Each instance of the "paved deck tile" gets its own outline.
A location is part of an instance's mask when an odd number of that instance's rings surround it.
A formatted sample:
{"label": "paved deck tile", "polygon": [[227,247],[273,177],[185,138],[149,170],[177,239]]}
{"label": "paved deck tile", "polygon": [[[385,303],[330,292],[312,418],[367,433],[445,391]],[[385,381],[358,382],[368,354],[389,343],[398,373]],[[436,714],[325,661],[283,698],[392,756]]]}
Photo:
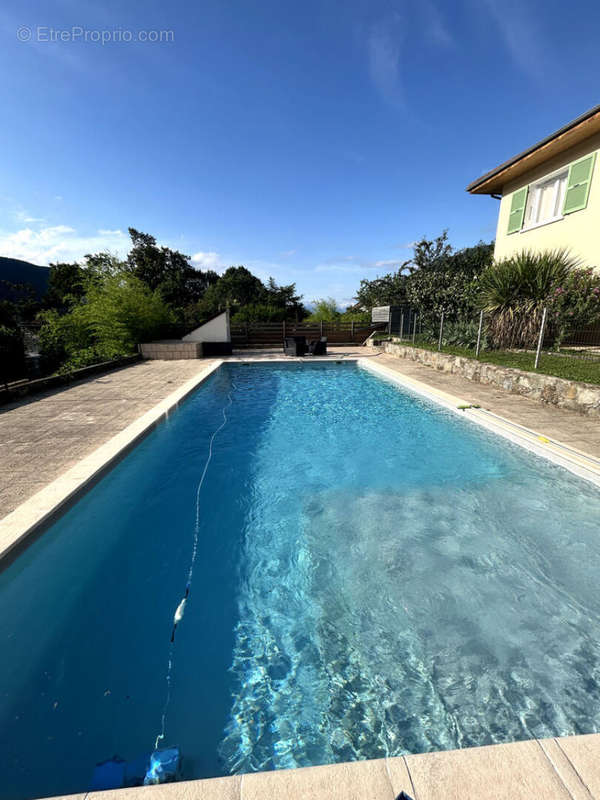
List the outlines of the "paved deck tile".
{"label": "paved deck tile", "polygon": [[[574,767],[562,748],[560,742],[568,741],[568,739],[559,740],[557,739],[545,739],[538,742],[560,778],[574,800],[592,800],[593,796]],[[600,742],[595,745],[598,756],[600,756]],[[600,737],[591,737],[597,739]]]}
{"label": "paved deck tile", "polygon": [[127,789],[96,792],[87,793],[86,800],[240,800],[240,794],[241,776],[232,776],[230,777],[191,781],[184,781],[175,783]]}
{"label": "paved deck tile", "polygon": [[[405,758],[415,794],[414,800],[510,800],[574,800],[536,740],[518,743],[410,756]],[[401,787],[394,783],[394,790],[399,792]]]}
{"label": "paved deck tile", "polygon": [[600,734],[565,737],[555,740],[558,745],[569,761],[590,793],[595,798],[600,798]]}
{"label": "paved deck tile", "polygon": [[255,773],[242,776],[241,800],[394,800],[395,796],[384,759],[367,761],[354,762],[318,767]]}
{"label": "paved deck tile", "polygon": [[212,361],[203,360],[148,361],[75,383],[71,386],[32,396],[21,401],[0,406],[0,462],[4,466],[0,473],[0,519],[157,404],[185,382],[205,369]]}

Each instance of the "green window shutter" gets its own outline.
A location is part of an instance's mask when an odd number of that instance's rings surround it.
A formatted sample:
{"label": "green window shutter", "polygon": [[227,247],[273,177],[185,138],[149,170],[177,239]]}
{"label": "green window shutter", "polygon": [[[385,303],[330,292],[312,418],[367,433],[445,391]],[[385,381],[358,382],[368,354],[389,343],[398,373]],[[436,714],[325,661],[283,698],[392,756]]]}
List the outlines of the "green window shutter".
{"label": "green window shutter", "polygon": [[563,214],[568,214],[585,208],[587,204],[591,179],[597,153],[593,153],[571,164],[569,170],[563,210]]}
{"label": "green window shutter", "polygon": [[528,186],[525,186],[512,194],[510,214],[509,215],[508,234],[509,234],[519,231],[522,227],[525,213],[528,191]]}

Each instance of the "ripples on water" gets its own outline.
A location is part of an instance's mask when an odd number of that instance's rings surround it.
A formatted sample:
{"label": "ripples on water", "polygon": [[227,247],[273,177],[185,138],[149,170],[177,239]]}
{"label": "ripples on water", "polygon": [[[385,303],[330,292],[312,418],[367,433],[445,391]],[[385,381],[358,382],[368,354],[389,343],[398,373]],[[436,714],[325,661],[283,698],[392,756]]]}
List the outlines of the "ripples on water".
{"label": "ripples on water", "polygon": [[343,368],[333,381],[327,371],[285,370],[254,464],[252,504],[245,529],[232,671],[237,682],[221,755],[229,771],[248,771],[452,748],[597,730],[600,718],[597,574],[600,560],[598,492],[565,472],[455,420],[448,413],[406,395],[366,373]]}

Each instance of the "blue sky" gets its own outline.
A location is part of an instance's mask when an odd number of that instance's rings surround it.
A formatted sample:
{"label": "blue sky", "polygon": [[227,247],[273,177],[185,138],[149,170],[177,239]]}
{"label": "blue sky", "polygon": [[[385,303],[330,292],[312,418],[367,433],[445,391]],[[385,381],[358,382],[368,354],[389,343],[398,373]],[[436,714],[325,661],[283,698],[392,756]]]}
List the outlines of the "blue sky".
{"label": "blue sky", "polygon": [[[306,300],[329,295],[349,303],[361,277],[376,277],[408,257],[412,240],[448,228],[453,245],[462,246],[494,238],[497,200],[465,194],[466,183],[598,103],[600,5],[552,0],[425,0],[313,2],[215,0],[188,2],[74,0],[13,3],[0,7],[0,99],[4,122],[0,129],[0,254],[46,263],[105,248],[125,254],[128,225],[154,234],[159,241],[194,256],[195,264],[220,269],[242,262],[263,278],[272,274],[280,283],[296,282]],[[94,41],[98,31],[136,40],[139,31],[168,31],[166,42]],[[52,36],[75,40],[48,41]]]}

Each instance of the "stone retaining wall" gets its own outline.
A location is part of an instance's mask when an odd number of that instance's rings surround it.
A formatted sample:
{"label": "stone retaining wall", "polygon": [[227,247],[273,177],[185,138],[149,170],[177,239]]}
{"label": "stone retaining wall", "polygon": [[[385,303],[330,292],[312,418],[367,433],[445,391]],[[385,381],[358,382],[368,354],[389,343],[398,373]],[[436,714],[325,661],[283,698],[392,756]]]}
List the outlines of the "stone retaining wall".
{"label": "stone retaining wall", "polygon": [[377,349],[397,358],[406,358],[441,371],[456,374],[474,382],[493,385],[508,392],[525,396],[543,403],[572,410],[594,417],[600,417],[600,386],[586,383],[567,380],[539,373],[528,372],[513,368],[499,366],[460,356],[436,352],[392,342],[384,342]]}
{"label": "stone retaining wall", "polygon": [[139,344],[140,353],[144,359],[172,360],[189,359],[194,359],[202,357],[202,342],[184,342],[180,340],[167,340],[148,343]]}

